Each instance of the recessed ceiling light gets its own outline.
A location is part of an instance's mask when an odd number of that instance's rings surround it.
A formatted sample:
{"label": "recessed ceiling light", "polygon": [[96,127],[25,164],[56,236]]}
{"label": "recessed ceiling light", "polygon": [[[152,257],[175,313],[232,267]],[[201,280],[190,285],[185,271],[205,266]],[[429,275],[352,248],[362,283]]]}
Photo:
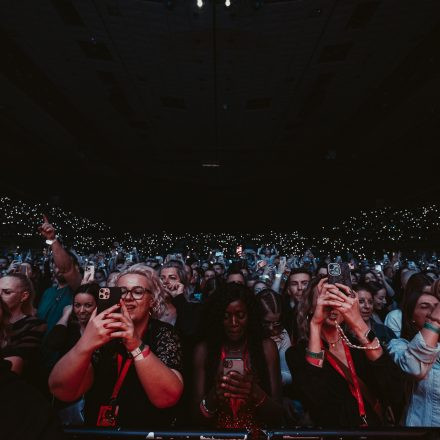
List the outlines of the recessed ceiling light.
{"label": "recessed ceiling light", "polygon": [[217,162],[205,162],[207,163],[202,163],[202,167],[211,168],[216,168],[220,167],[220,164]]}

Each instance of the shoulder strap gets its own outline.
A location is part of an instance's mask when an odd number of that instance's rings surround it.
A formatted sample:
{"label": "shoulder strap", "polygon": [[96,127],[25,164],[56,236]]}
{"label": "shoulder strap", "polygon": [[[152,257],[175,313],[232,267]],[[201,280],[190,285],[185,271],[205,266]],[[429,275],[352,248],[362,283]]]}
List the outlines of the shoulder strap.
{"label": "shoulder strap", "polygon": [[[363,380],[358,376],[357,377],[360,389],[362,394],[381,421],[383,421],[382,408],[379,399],[373,396],[369,389]],[[354,382],[349,368],[337,357],[328,350],[326,350],[327,356],[331,357],[340,368],[344,374],[345,378],[350,385],[354,387]]]}

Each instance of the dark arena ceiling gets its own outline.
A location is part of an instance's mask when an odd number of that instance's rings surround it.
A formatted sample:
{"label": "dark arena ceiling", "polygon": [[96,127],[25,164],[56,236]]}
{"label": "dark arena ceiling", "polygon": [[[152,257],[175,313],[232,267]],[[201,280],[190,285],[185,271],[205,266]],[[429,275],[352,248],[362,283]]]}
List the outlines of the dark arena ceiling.
{"label": "dark arena ceiling", "polygon": [[360,209],[388,205],[413,205],[427,201],[440,201],[439,165],[440,151],[440,0],[232,0],[228,9],[223,1],[205,0],[202,8],[197,8],[197,0],[1,0],[0,5],[0,125],[2,193],[26,199],[45,200],[126,229],[243,230],[310,228],[336,220]]}

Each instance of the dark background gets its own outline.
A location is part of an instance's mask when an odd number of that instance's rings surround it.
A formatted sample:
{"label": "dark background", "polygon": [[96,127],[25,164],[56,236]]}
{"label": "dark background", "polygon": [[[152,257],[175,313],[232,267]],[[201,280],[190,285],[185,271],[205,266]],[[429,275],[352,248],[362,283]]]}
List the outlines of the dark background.
{"label": "dark background", "polygon": [[231,1],[232,7],[210,0],[199,10],[195,0],[0,1],[0,91],[1,193],[26,200],[47,201],[109,224],[120,230],[147,231],[164,229],[193,231],[295,229],[312,231],[321,225],[331,224],[360,210],[384,206],[411,207],[440,199],[438,161],[440,154],[440,2],[436,0],[308,0]]}

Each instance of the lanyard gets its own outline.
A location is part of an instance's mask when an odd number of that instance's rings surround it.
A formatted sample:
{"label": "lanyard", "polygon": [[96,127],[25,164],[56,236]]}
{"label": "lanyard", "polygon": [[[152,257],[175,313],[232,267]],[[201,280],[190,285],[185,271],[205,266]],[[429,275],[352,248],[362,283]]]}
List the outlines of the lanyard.
{"label": "lanyard", "polygon": [[333,354],[326,350],[326,357],[331,365],[348,383],[350,391],[356,400],[358,405],[359,415],[364,424],[360,426],[368,426],[366,416],[364,401],[361,392],[357,374],[356,373],[352,357],[349,349],[347,345],[342,341],[344,348],[351,378],[347,377],[341,367],[336,360]]}
{"label": "lanyard", "polygon": [[112,401],[116,400],[123,383],[130,367],[132,363],[132,359],[127,359],[122,367],[122,357],[119,353],[117,356],[118,366],[118,378],[115,384],[111,397],[111,401]]}

